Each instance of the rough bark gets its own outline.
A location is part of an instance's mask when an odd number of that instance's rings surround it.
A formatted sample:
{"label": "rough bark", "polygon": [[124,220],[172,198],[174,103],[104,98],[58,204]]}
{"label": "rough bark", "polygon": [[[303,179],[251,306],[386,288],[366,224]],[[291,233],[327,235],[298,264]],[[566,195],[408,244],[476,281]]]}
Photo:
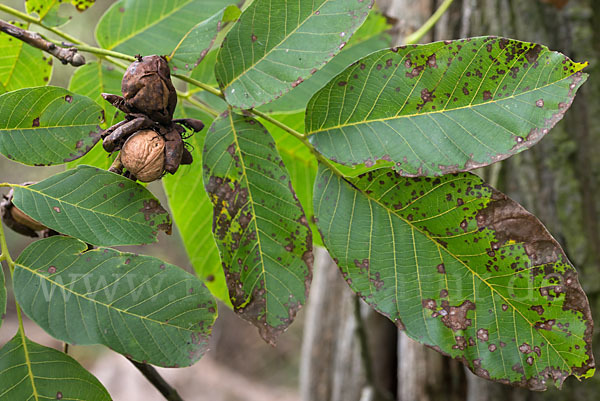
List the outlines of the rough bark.
{"label": "rough bark", "polygon": [[[369,387],[365,374],[365,364],[357,335],[357,320],[355,314],[355,297],[343,279],[337,267],[323,248],[315,249],[316,256],[311,293],[306,310],[306,318],[301,355],[300,378],[301,401],[376,401],[376,391]],[[365,327],[370,364],[375,385],[380,392],[391,392],[395,385],[395,326],[385,318],[369,309],[361,300],[360,311],[361,319]]]}

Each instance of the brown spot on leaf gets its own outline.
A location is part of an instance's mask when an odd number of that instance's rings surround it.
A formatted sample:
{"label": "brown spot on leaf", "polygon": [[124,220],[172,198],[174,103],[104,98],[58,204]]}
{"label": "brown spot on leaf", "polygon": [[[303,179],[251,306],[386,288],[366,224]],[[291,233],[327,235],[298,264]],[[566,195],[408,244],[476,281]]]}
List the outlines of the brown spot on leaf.
{"label": "brown spot on leaf", "polygon": [[442,309],[446,312],[445,316],[442,316],[441,320],[444,324],[447,327],[454,331],[460,330],[464,330],[471,325],[471,319],[466,318],[468,311],[477,309],[474,303],[466,299],[461,305],[457,306],[450,306],[448,301],[442,301]]}
{"label": "brown spot on leaf", "polygon": [[532,64],[537,60],[542,49],[541,45],[537,44],[535,46],[530,49],[525,53],[525,57],[528,63]]}
{"label": "brown spot on leaf", "polygon": [[67,95],[65,97],[65,101],[69,103],[72,103],[73,98],[71,97],[73,96]]}
{"label": "brown spot on leaf", "polygon": [[32,127],[39,127],[40,125],[40,118],[38,117],[33,120]]}
{"label": "brown spot on leaf", "polygon": [[477,330],[477,337],[479,340],[487,342],[489,339],[488,329],[481,328]]}

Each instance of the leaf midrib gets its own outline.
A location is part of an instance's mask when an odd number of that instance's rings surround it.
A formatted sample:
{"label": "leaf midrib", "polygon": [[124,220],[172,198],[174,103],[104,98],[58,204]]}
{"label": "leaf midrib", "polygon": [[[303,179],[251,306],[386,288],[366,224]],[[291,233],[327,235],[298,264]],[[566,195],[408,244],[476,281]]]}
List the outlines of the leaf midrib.
{"label": "leaf midrib", "polygon": [[[358,121],[345,124],[338,124],[334,126],[324,127],[322,126],[315,130],[307,130],[306,133],[307,136],[336,129],[342,129],[347,127],[378,122],[383,122],[393,120],[400,120],[404,118],[409,118],[450,112],[468,109],[469,110],[497,103],[499,107],[501,107],[498,103],[517,98],[545,88],[571,78],[577,73],[581,71],[584,67],[580,67],[575,73],[569,76],[545,85],[539,87],[500,99],[476,104],[475,105],[471,104],[454,108],[448,109],[432,110],[425,113],[417,113],[402,115],[396,115],[382,118]],[[307,108],[307,116],[309,116],[309,108],[313,104],[309,104]]]}
{"label": "leaf midrib", "polygon": [[[160,18],[148,25],[144,25],[141,29],[133,31],[128,35],[122,37],[111,45],[106,48],[109,50],[111,50],[124,43],[128,41],[141,33],[160,23],[165,21],[169,17],[196,0],[188,0],[179,7],[174,9],[170,12],[160,17]],[[111,8],[115,7],[121,3],[117,1]],[[123,27],[121,23],[119,23],[119,27]],[[122,18],[120,22],[124,21]]]}
{"label": "leaf midrib", "polygon": [[[314,13],[321,10],[323,6],[332,0],[323,0],[323,1],[316,10],[312,10],[307,16],[307,17],[300,22],[298,24],[290,33],[289,35],[285,35],[281,40],[268,50],[259,59],[249,66],[240,74],[236,77],[232,78],[223,88],[223,89],[227,88],[231,86],[237,81],[238,81],[243,77],[257,65],[270,55],[274,49],[276,49],[290,37],[302,26],[312,17],[314,17]],[[239,30],[235,33],[239,34]]]}
{"label": "leaf midrib", "polygon": [[78,293],[40,273],[36,270],[30,268],[17,262],[15,265],[22,268],[32,274],[45,280],[49,283],[59,288],[63,291],[67,291],[77,297],[106,308],[109,310],[113,310],[117,312],[137,318],[141,320],[144,320],[164,326],[171,327],[180,330],[184,330],[190,332],[194,332],[194,330],[149,318],[145,316],[136,314],[120,308],[115,307],[85,296],[85,295]]}
{"label": "leaf midrib", "polygon": [[143,227],[147,227],[147,225],[143,223],[132,220],[126,219],[117,215],[112,215],[104,212],[96,211],[95,210],[79,206],[76,204],[70,202],[64,201],[58,198],[53,197],[37,190],[32,189],[30,186],[10,185],[24,190],[36,193],[45,198],[51,199],[56,201],[62,204],[68,205],[77,209],[89,212],[95,214],[111,218],[114,218],[126,222],[135,224]]}

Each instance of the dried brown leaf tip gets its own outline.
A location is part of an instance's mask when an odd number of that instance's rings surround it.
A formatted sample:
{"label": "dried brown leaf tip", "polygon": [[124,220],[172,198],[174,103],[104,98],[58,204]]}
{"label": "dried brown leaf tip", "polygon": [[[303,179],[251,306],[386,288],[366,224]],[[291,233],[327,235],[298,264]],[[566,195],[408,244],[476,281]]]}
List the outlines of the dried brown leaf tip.
{"label": "dried brown leaf tip", "polygon": [[[177,103],[177,93],[172,83],[168,64],[164,56],[152,56],[140,57],[127,68],[122,81],[122,96],[111,94],[102,94],[103,98],[126,114],[125,119],[107,129],[102,135],[104,148],[108,153],[128,148],[115,161],[109,170],[143,182],[149,182],[160,178],[166,173],[174,174],[181,164],[191,164],[194,159],[185,141],[186,127],[193,132],[198,132],[204,128],[202,121],[193,119],[172,119]],[[162,149],[162,155],[155,154],[158,148]],[[148,134],[149,130],[156,134]],[[133,137],[137,138],[130,142]]]}

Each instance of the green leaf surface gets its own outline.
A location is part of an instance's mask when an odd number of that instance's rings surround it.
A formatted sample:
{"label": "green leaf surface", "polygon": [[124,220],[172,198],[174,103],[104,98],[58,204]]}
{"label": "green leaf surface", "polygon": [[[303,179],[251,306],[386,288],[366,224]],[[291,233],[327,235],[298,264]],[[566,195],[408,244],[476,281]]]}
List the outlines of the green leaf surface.
{"label": "green leaf surface", "polygon": [[[314,182],[317,172],[317,162],[313,153],[299,140],[275,125],[272,124],[265,120],[260,120],[272,135],[276,143],[278,151],[289,173],[293,186],[297,191],[296,193],[306,215],[313,234],[312,238],[315,245],[323,245],[315,223],[312,203]],[[291,128],[301,133],[304,133],[304,112],[292,114],[270,115],[272,117]]]}
{"label": "green leaf surface", "polygon": [[[7,34],[0,32],[0,67],[0,94],[6,92],[28,87],[47,85],[51,76],[53,60],[52,57],[37,49]],[[10,21],[12,24],[23,29],[28,29],[29,25],[23,23]]]}
{"label": "green leaf surface", "polygon": [[96,28],[96,38],[101,47],[132,55],[169,54],[176,47],[180,40],[192,27],[216,13],[231,2],[222,0],[122,0],[114,3],[102,17]]}
{"label": "green leaf surface", "polygon": [[[103,63],[99,61],[94,61],[77,68],[71,78],[69,85],[69,90],[76,93],[89,97],[102,107],[105,118],[105,122],[102,127],[107,128],[124,119],[124,114],[102,98],[101,93],[121,94],[121,82],[123,74],[111,65]],[[107,170],[112,163],[114,156],[109,156],[101,146],[95,146],[90,152],[81,158],[69,163],[69,167],[80,165],[89,165]]]}
{"label": "green leaf surface", "polygon": [[321,165],[315,185],[314,205],[319,227],[326,245],[350,287],[375,309],[392,320],[412,338],[465,363],[473,372],[484,378],[543,391],[549,383],[559,387],[567,376],[590,377],[594,374],[591,346],[592,322],[588,301],[577,279],[577,273],[558,244],[539,221],[519,205],[472,174],[462,173],[434,178],[404,178],[388,168],[382,168],[346,181]]}
{"label": "green leaf surface", "polygon": [[312,238],[306,217],[291,185],[290,177],[277,151],[274,140],[262,125],[252,118],[228,112],[223,114],[213,122],[206,137],[203,151],[204,185],[214,206],[213,231],[219,249],[232,303],[236,312],[243,318],[257,326],[261,335],[267,342],[274,344],[276,339],[292,322],[299,308],[305,303],[312,275]]}
{"label": "green leaf surface", "polygon": [[[25,3],[26,9],[29,14],[34,13],[38,15],[40,19],[44,19],[48,14],[51,14],[54,9],[57,9],[64,0],[26,0]],[[95,3],[95,0],[71,0],[70,3],[77,8],[78,11],[85,11]]]}
{"label": "green leaf surface", "polygon": [[45,26],[52,27],[60,27],[64,25],[69,22],[73,18],[70,16],[63,16],[60,11],[60,7],[61,3],[51,8],[47,13],[43,20]]}
{"label": "green leaf surface", "polygon": [[180,72],[177,70],[191,71],[197,67],[204,59],[212,47],[223,24],[229,22],[237,20],[241,12],[236,6],[230,6],[223,9],[214,15],[196,25],[187,32],[178,44],[171,54],[169,62],[173,72]]}
{"label": "green leaf surface", "polygon": [[112,399],[101,383],[75,360],[66,354],[36,343],[17,333],[0,351],[0,401],[34,400],[111,401]]}
{"label": "green leaf surface", "polygon": [[101,129],[99,125],[103,122],[103,114],[101,108],[92,100],[84,96],[73,93],[63,88],[46,86],[46,87],[26,88],[0,95],[0,152],[10,159],[27,165],[45,165],[62,164],[76,159],[86,154],[100,139]]}
{"label": "green leaf surface", "polygon": [[109,93],[121,95],[121,84],[123,72],[117,69],[113,66],[99,61],[94,61],[77,68],[71,78],[68,89],[73,92],[86,96],[93,100],[103,108],[106,123],[102,126],[107,128],[116,123],[124,119],[124,114],[102,98],[101,93]]}
{"label": "green leaf surface", "polygon": [[367,16],[373,4],[373,1],[324,0],[293,2],[282,0],[255,0],[243,13],[226,37],[219,52],[215,69],[216,77],[228,103],[236,107],[247,109],[256,107],[269,102],[289,91],[321,68],[344,47],[351,36],[360,26]]}
{"label": "green leaf surface", "polygon": [[392,43],[390,35],[383,33],[386,29],[390,28],[385,19],[380,13],[372,11],[363,24],[350,39],[341,52],[332,59],[321,69],[316,72],[293,90],[271,102],[258,108],[261,111],[269,113],[290,113],[304,111],[309,101],[315,93],[352,63],[375,51],[390,47]]}
{"label": "green leaf surface", "polygon": [[144,244],[155,242],[159,229],[170,233],[171,221],[167,212],[150,192],[138,183],[116,174],[89,166],[78,166],[77,168],[54,175],[36,184],[28,186],[15,186],[13,204],[37,221],[61,233],[75,237],[92,245],[105,246]]}
{"label": "green leaf surface", "polygon": [[372,54],[353,64],[314,95],[307,107],[306,130],[316,148],[327,157],[342,164],[373,166],[377,160],[385,160],[404,176],[439,175],[481,167],[509,157],[534,145],[561,119],[587,75],[580,72],[586,65],[572,62],[567,57],[536,44],[495,37],[481,37],[383,50]]}
{"label": "green leaf surface", "polygon": [[212,326],[216,317],[216,304],[209,292],[197,278],[181,269],[153,257],[119,252],[109,248],[87,250],[86,244],[73,238],[56,236],[35,242],[23,251],[16,261],[14,280],[15,297],[26,314],[34,321],[55,338],[73,344],[103,344],[135,360],[165,367],[189,366],[199,360],[206,350]]}
{"label": "green leaf surface", "polygon": [[[162,181],[168,200],[173,219],[178,228],[189,258],[199,279],[204,282],[213,295],[230,306],[227,286],[217,247],[212,235],[212,204],[202,184],[202,151],[204,142],[205,130],[185,140],[192,146],[191,153],[195,161],[190,165],[180,166],[177,174],[164,176]],[[176,111],[176,118],[196,118],[203,121],[207,131],[213,119],[211,116],[196,109],[179,107]]]}

